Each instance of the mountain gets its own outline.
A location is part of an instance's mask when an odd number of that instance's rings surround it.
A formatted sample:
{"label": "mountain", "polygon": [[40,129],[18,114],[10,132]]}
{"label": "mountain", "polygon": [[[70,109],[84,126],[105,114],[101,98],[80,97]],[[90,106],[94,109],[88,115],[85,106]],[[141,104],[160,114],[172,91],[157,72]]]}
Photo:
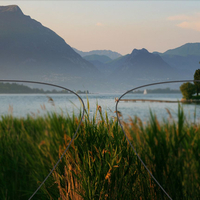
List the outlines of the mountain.
{"label": "mountain", "polygon": [[[31,80],[48,82],[65,86],[70,89],[75,90],[88,90],[91,92],[97,92],[104,91],[108,92],[115,90],[125,90],[130,87],[137,85],[159,81],[175,79],[191,79],[194,73],[194,69],[198,68],[200,57],[199,50],[199,43],[183,45],[183,47],[168,51],[162,54],[158,53],[150,53],[145,49],[138,50],[134,49],[131,54],[121,56],[119,53],[106,50],[101,50],[86,52],[81,52],[77,50],[81,55],[74,51],[62,38],[49,28],[45,27],[39,22],[24,14],[18,6],[14,5],[10,6],[0,6],[0,79],[12,79]],[[82,56],[86,56],[86,60]]]}
{"label": "mountain", "polygon": [[93,55],[84,56],[83,58],[88,61],[98,61],[102,63],[106,63],[112,61],[112,59],[110,57],[103,55],[91,54]]}
{"label": "mountain", "polygon": [[101,74],[94,66],[94,65],[84,59],[78,54],[59,36],[54,32],[29,16],[24,15],[20,8],[16,5],[9,6],[0,6],[0,68],[1,70],[0,79],[25,79],[57,83],[58,84],[65,85],[70,89],[90,89],[92,85],[95,89],[95,85],[100,83],[98,81]]}
{"label": "mountain", "polygon": [[106,67],[107,69],[106,63],[108,63],[112,61],[112,59],[107,56],[103,55],[91,54],[93,55],[84,56],[83,58],[93,64],[102,74],[106,75]]}
{"label": "mountain", "polygon": [[187,43],[177,48],[168,50],[162,54],[166,55],[170,55],[185,56],[191,55],[194,56],[200,56],[200,43]]}
{"label": "mountain", "polygon": [[137,85],[141,85],[153,82],[172,80],[180,79],[180,75],[181,73],[181,77],[190,78],[184,70],[179,70],[175,68],[172,67],[167,63],[157,54],[150,53],[145,49],[144,48],[139,50],[135,49],[132,52],[132,53],[115,60],[108,65],[107,64],[107,69],[110,69],[109,73],[110,73],[109,77],[110,81],[112,79],[113,83],[123,86],[125,86],[124,82],[125,83],[130,86]]}
{"label": "mountain", "polygon": [[104,55],[108,57],[113,60],[118,58],[122,56],[122,55],[116,52],[109,50],[95,50],[87,52],[85,52],[78,50],[74,48],[73,47],[74,51],[75,51],[83,57],[85,56],[94,55]]}
{"label": "mountain", "polygon": [[180,69],[187,70],[189,75],[190,74],[191,74],[193,78],[193,74],[195,73],[195,70],[200,68],[199,62],[200,60],[200,43],[187,43],[177,48],[168,50],[167,51],[163,53],[159,53],[159,54],[163,59],[165,61],[171,65],[173,67]]}

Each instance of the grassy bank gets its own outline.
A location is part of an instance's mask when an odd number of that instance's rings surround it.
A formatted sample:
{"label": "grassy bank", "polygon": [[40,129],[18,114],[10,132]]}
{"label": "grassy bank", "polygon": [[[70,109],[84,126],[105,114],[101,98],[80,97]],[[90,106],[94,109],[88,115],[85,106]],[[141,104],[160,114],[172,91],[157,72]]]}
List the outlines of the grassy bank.
{"label": "grassy bank", "polygon": [[[86,199],[143,199],[168,199],[165,195],[150,177],[134,153],[127,141],[116,119],[110,119],[102,116],[100,111],[96,110],[100,120],[95,117],[90,119],[86,112],[83,122],[77,136],[59,165],[54,172],[38,192],[33,199],[58,199],[62,200],[67,199],[79,200]],[[80,117],[67,117],[60,115],[50,114],[46,116],[34,118],[28,116],[24,119],[15,118],[11,116],[2,117],[0,124],[0,199],[7,200],[19,200],[28,199],[50,171],[68,144],[75,131],[79,121]],[[148,122],[144,125],[139,118],[134,118],[127,122],[122,122],[127,134],[138,153],[156,178],[173,199],[200,199],[200,125],[186,122],[183,111],[179,106],[178,117],[178,122],[173,122],[163,121],[162,123],[157,121],[156,117],[152,114]]]}

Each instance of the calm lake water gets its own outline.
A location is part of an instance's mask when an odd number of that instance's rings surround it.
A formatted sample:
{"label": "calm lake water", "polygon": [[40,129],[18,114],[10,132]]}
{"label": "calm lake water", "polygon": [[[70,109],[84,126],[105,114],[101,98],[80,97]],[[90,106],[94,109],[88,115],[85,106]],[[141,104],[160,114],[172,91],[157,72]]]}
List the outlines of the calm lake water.
{"label": "calm lake water", "polygon": [[[0,94],[0,116],[4,115],[11,114],[18,117],[24,117],[28,114],[34,116],[41,116],[49,112],[63,113],[65,115],[69,114],[71,116],[73,112],[76,114],[80,113],[80,109],[83,109],[80,100],[73,94]],[[149,119],[150,110],[158,116],[158,120],[169,119],[169,111],[173,118],[177,120],[178,107],[178,103],[169,103],[147,102],[122,102],[120,101],[118,105],[118,111],[120,111],[124,120],[128,120],[129,116],[133,117],[136,115],[145,121]],[[115,110],[116,103],[114,98],[119,98],[122,94],[82,94],[80,95],[84,102],[87,110],[88,110],[87,103],[87,97],[89,100],[89,113],[91,117],[95,115],[97,106],[97,104],[101,106],[103,113],[107,112],[109,117],[116,117]],[[167,100],[180,100],[183,96],[180,94],[126,94],[123,99],[144,99]],[[195,122],[193,120],[200,121],[200,105],[194,104],[181,104],[183,107],[188,121]],[[194,117],[194,113],[196,113],[196,117]],[[98,112],[97,117],[100,117]]]}

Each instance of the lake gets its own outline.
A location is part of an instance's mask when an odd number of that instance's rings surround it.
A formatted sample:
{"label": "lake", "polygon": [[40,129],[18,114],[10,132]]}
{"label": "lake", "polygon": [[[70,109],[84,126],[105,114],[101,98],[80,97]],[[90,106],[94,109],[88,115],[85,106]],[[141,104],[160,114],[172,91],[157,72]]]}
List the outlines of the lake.
{"label": "lake", "polygon": [[[17,117],[24,117],[28,114],[32,116],[41,116],[49,112],[63,113],[65,115],[72,115],[72,113],[79,114],[80,110],[82,107],[80,100],[73,94],[0,94],[0,116],[10,114]],[[133,117],[136,115],[144,121],[148,120],[149,116],[150,110],[157,115],[158,120],[169,119],[169,111],[174,119],[177,119],[178,103],[169,103],[147,102],[124,102],[120,101],[118,105],[118,111],[120,111],[124,120],[128,120],[129,116]],[[87,103],[87,99],[89,99],[89,107],[90,105],[89,114],[91,117],[95,115],[96,111],[97,104],[101,106],[103,114],[107,111],[108,117],[116,117],[115,110],[116,103],[114,98],[118,98],[123,94],[108,94],[81,94],[80,95],[84,102],[87,110],[88,110]],[[182,99],[182,94],[178,93],[176,94],[129,94],[125,95],[123,99],[144,99],[167,100],[174,101]],[[182,104],[188,121],[195,122],[193,120],[200,121],[200,105],[196,104]],[[194,117],[194,113],[196,113],[196,117]],[[100,117],[98,112],[97,117]]]}

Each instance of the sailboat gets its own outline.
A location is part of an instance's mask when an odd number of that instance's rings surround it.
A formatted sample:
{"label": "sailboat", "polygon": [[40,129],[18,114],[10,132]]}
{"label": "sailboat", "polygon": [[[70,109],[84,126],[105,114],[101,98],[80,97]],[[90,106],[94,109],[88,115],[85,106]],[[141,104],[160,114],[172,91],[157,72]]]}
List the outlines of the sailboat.
{"label": "sailboat", "polygon": [[147,94],[147,90],[145,89],[143,94],[146,95]]}

